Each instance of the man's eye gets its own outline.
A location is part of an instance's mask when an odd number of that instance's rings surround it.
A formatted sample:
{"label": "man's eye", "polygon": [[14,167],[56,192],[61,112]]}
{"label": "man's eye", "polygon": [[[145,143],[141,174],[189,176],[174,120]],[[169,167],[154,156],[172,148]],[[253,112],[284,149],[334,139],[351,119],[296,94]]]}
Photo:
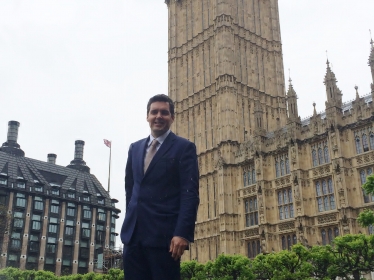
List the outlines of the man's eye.
{"label": "man's eye", "polygon": [[160,114],[165,115],[169,115],[169,111],[165,110],[164,110],[160,112],[162,113]]}

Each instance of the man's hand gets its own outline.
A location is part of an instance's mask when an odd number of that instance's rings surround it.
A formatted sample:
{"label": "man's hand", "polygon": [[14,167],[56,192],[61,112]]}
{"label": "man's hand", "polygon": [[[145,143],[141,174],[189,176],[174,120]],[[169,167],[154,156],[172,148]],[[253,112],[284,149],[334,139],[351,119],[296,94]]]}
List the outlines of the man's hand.
{"label": "man's hand", "polygon": [[188,241],[183,238],[176,236],[174,236],[171,241],[170,248],[169,252],[172,254],[172,258],[175,260],[176,260],[180,259],[188,245]]}

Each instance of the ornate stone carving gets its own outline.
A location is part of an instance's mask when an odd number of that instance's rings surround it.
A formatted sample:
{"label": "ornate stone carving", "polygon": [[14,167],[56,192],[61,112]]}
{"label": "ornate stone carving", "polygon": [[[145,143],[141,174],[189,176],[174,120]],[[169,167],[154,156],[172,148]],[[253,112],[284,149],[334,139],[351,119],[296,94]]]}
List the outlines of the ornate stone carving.
{"label": "ornate stone carving", "polygon": [[317,218],[318,222],[318,224],[323,224],[337,221],[337,214],[335,213],[331,213],[333,214],[329,214],[321,216],[320,216]]}
{"label": "ornate stone carving", "polygon": [[284,223],[278,225],[278,230],[280,231],[291,230],[295,229],[295,223],[296,222],[293,221]]}

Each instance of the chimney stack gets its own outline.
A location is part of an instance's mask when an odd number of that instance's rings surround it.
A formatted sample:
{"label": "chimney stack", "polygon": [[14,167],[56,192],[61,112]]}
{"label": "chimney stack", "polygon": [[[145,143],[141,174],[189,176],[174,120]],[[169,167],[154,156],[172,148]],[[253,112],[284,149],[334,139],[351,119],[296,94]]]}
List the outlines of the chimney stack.
{"label": "chimney stack", "polygon": [[24,152],[21,148],[20,150],[20,146],[17,142],[18,136],[18,129],[20,125],[20,123],[16,121],[9,121],[8,124],[7,142],[3,143],[1,147],[0,146],[0,151],[8,153],[13,155],[20,156],[24,156],[25,154]]}
{"label": "chimney stack", "polygon": [[83,172],[90,172],[90,168],[86,165],[86,163],[83,159],[83,154],[85,142],[81,140],[76,140],[75,143],[75,147],[74,160],[72,160],[70,164],[67,167],[71,168],[76,169]]}
{"label": "chimney stack", "polygon": [[8,124],[8,128],[7,141],[9,142],[13,142],[17,143],[18,133],[18,129],[20,125],[20,123],[16,121],[9,121]]}
{"label": "chimney stack", "polygon": [[47,158],[47,162],[49,163],[56,164],[56,160],[57,156],[58,155],[54,154],[50,153],[52,154],[48,154]]}

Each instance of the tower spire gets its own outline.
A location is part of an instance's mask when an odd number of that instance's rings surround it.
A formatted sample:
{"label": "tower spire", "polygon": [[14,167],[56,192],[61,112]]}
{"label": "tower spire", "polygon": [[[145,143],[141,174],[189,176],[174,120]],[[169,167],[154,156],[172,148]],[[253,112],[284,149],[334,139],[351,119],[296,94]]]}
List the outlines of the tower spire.
{"label": "tower spire", "polygon": [[289,121],[296,121],[300,122],[300,118],[298,113],[297,96],[292,84],[292,80],[290,76],[289,78],[289,85],[287,93],[287,97],[288,113]]}
{"label": "tower spire", "polygon": [[368,65],[370,66],[372,75],[372,82],[371,86],[373,96],[374,94],[374,42],[371,35],[371,30],[369,30],[370,32],[371,42],[370,40],[371,47],[371,51],[370,53]]}
{"label": "tower spire", "polygon": [[326,87],[326,92],[327,98],[326,105],[326,109],[333,107],[341,108],[342,104],[342,94],[340,90],[337,86],[337,80],[334,73],[331,69],[329,60],[327,58],[327,63],[326,61],[327,67],[326,72],[324,80],[324,83]]}

